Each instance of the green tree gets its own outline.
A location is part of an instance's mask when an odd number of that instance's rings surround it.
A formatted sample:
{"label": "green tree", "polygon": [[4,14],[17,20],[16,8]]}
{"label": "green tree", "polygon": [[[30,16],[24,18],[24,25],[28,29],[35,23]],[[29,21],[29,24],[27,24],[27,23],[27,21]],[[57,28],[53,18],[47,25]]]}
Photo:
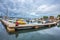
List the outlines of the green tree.
{"label": "green tree", "polygon": [[56,16],[59,17],[60,17],[60,15]]}
{"label": "green tree", "polygon": [[57,17],[60,21],[60,15],[59,15]]}
{"label": "green tree", "polygon": [[44,19],[48,19],[48,16],[43,16]]}

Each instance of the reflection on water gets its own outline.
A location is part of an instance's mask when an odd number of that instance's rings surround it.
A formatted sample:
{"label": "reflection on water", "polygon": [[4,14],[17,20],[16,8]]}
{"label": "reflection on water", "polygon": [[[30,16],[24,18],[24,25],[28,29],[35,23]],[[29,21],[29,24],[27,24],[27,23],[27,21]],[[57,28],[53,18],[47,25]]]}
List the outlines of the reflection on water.
{"label": "reflection on water", "polygon": [[17,30],[15,33],[11,34],[13,33],[8,33],[5,28],[1,23],[0,21],[0,40],[60,40],[60,34],[59,36],[60,32],[60,27],[54,26],[56,27],[46,28],[48,27],[37,29],[33,29],[21,30]]}

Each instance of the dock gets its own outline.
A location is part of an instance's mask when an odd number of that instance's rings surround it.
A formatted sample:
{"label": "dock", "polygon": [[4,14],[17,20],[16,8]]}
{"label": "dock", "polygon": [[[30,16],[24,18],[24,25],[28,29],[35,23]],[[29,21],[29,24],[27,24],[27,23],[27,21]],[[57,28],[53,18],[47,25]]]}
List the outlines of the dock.
{"label": "dock", "polygon": [[15,24],[13,23],[7,22],[9,21],[2,20],[1,21],[6,27],[8,32],[14,32],[15,31],[14,26],[15,28]]}
{"label": "dock", "polygon": [[58,22],[48,23],[40,24],[42,23],[36,24],[27,24],[23,25],[15,26],[15,24],[7,21],[5,20],[1,20],[1,21],[5,26],[6,24],[6,27],[9,33],[10,32],[14,32],[15,30],[15,28],[20,28],[29,27],[33,28],[32,27],[36,28],[40,28],[39,27],[48,25],[48,27],[51,27],[51,25],[56,25],[57,23]]}

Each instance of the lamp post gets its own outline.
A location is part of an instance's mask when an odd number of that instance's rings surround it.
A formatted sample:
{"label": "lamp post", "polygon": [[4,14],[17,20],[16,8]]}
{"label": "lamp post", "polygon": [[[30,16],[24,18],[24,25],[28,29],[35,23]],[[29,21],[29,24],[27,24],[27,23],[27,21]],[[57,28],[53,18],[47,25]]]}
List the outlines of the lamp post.
{"label": "lamp post", "polygon": [[4,17],[2,13],[1,15],[3,18],[4,19],[8,18],[8,5],[4,3],[5,4],[0,3],[1,4],[7,9],[2,11],[7,11],[3,13],[5,14]]}
{"label": "lamp post", "polygon": [[8,20],[8,7],[7,5],[7,9],[6,16]]}
{"label": "lamp post", "polygon": [[8,6],[6,4],[6,12],[4,18],[5,20],[8,19]]}

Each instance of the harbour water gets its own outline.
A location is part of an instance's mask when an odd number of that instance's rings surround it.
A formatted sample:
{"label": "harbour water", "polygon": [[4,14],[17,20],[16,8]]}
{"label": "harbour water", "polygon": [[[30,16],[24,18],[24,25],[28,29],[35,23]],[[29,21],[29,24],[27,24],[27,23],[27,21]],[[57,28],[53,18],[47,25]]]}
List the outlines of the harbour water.
{"label": "harbour water", "polygon": [[21,30],[19,30],[12,34],[13,33],[9,34],[6,30],[4,26],[3,26],[1,22],[0,23],[0,40],[60,40],[60,27],[57,26],[49,28],[45,28],[35,29]]}

